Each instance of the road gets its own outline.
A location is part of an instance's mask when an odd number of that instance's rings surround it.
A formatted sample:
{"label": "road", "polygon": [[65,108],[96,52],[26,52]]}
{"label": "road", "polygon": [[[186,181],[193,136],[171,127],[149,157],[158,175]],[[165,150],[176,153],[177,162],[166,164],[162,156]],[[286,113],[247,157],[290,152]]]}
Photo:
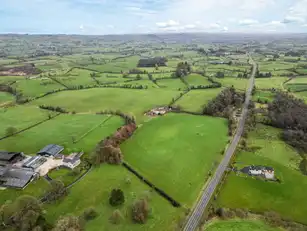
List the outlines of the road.
{"label": "road", "polygon": [[235,135],[232,141],[225,154],[223,159],[220,163],[216,171],[208,185],[205,189],[202,195],[189,218],[183,230],[186,231],[192,231],[196,230],[199,224],[203,214],[205,210],[208,205],[210,200],[213,195],[216,188],[223,177],[224,173],[227,168],[234,153],[239,142],[244,129],[245,122],[247,117],[248,110],[248,106],[251,98],[252,91],[254,86],[256,69],[257,66],[250,56],[250,61],[253,66],[253,68],[248,88],[246,91],[246,98],[243,107],[242,113],[238,123],[238,127]]}

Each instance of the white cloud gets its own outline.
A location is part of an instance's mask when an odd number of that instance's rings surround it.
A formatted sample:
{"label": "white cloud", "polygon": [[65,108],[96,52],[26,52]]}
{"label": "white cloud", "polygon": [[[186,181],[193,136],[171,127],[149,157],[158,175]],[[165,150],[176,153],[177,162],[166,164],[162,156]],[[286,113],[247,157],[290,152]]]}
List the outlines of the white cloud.
{"label": "white cloud", "polygon": [[177,22],[173,20],[170,20],[166,22],[159,22],[155,24],[160,28],[169,28],[179,26],[179,22]]}
{"label": "white cloud", "polygon": [[305,25],[302,25],[302,27],[307,27],[307,24],[303,24]]}
{"label": "white cloud", "polygon": [[289,9],[285,18],[283,22],[287,24],[294,23],[301,24],[307,21],[307,0],[297,0]]}
{"label": "white cloud", "polygon": [[110,25],[107,25],[108,28],[113,29],[115,28],[114,25],[108,24]]}
{"label": "white cloud", "polygon": [[257,20],[253,19],[244,19],[239,21],[239,25],[243,26],[247,26],[254,25],[259,23]]}
{"label": "white cloud", "polygon": [[286,16],[283,21],[283,23],[287,24],[294,23],[300,23],[298,24],[303,23],[305,22],[305,19],[302,17],[296,16]]}
{"label": "white cloud", "polygon": [[83,24],[82,24],[79,26],[80,30],[83,30],[84,28]]}

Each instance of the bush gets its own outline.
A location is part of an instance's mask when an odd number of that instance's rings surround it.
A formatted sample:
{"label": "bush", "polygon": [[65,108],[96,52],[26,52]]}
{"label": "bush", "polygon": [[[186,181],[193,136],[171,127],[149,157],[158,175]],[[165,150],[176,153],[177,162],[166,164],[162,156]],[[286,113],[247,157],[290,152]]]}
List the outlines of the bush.
{"label": "bush", "polygon": [[132,219],[137,223],[144,224],[146,221],[148,217],[150,211],[148,203],[149,202],[145,199],[141,199],[137,201],[132,205]]}
{"label": "bush", "polygon": [[235,216],[239,218],[244,219],[248,217],[248,210],[246,209],[242,209],[238,208],[233,210],[235,214]]}
{"label": "bush", "polygon": [[89,209],[88,207],[85,211],[84,209],[83,216],[84,220],[87,221],[95,219],[98,215],[97,211],[93,208],[91,206]]}
{"label": "bush", "polygon": [[279,227],[283,225],[283,222],[280,216],[280,215],[275,212],[269,211],[271,212],[265,212],[264,215],[265,221],[269,224],[276,227]]}
{"label": "bush", "polygon": [[10,136],[14,135],[17,131],[18,130],[14,127],[8,127],[5,132],[6,136]]}
{"label": "bush", "polygon": [[123,204],[125,201],[125,199],[123,191],[120,189],[113,189],[111,192],[111,194],[109,200],[110,205],[114,206],[118,206]]}
{"label": "bush", "polygon": [[111,223],[115,224],[119,224],[123,218],[123,217],[120,211],[118,210],[117,210],[113,211],[113,212],[109,219]]}

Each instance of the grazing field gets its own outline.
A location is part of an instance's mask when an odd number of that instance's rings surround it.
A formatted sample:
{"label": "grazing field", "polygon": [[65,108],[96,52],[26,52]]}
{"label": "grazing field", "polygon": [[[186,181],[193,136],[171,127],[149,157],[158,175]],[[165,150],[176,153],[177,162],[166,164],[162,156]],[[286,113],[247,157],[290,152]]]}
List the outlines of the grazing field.
{"label": "grazing field", "polygon": [[266,102],[272,102],[274,99],[275,94],[272,92],[268,90],[264,91],[265,90],[256,90],[255,94],[252,97],[253,100],[257,102],[257,101],[261,100],[259,101]]}
{"label": "grazing field", "polygon": [[32,125],[48,118],[49,115],[54,115],[54,113],[48,111],[42,110],[34,106],[14,106],[16,107],[4,108],[0,108],[0,137],[2,137],[6,135],[6,129],[9,127],[13,127],[17,129],[17,131],[24,129]]}
{"label": "grazing field", "polygon": [[179,91],[169,90],[152,89],[144,90],[129,89],[107,88],[99,88],[97,89],[91,89],[60,92],[31,102],[31,104],[37,105],[46,104],[46,105],[59,106],[63,107],[70,111],[83,112],[98,112],[104,110],[118,110],[136,116],[138,123],[145,119],[144,112],[157,106],[170,104],[172,98],[179,95]]}
{"label": "grazing field", "polygon": [[83,86],[91,85],[95,85],[97,83],[93,80],[94,79],[90,77],[91,73],[96,73],[91,71],[80,69],[74,69],[68,73],[64,76],[58,76],[54,77],[55,79],[69,87],[84,85]]}
{"label": "grazing field", "polygon": [[166,79],[158,80],[157,82],[161,89],[162,88],[168,88],[176,90],[182,90],[187,88],[187,87],[181,80],[176,78],[177,79]]}
{"label": "grazing field", "polygon": [[0,105],[5,104],[3,103],[11,102],[15,100],[15,97],[13,95],[6,92],[0,92]]}
{"label": "grazing field", "polygon": [[[257,180],[250,177],[237,176],[233,173],[230,174],[222,188],[217,201],[220,207],[239,208],[247,208],[255,212],[275,211],[280,214],[283,218],[292,220],[306,224],[307,222],[305,216],[307,209],[307,204],[304,193],[307,189],[307,178],[299,171],[299,165],[301,158],[299,154],[279,139],[279,130],[261,125],[259,125],[256,131],[251,133],[248,140],[248,146],[261,148],[254,153],[243,151],[237,154],[236,162],[241,165],[249,166],[250,165],[260,165],[273,167],[275,171],[275,175],[281,180],[281,183],[273,182],[268,182],[261,180]],[[291,207],[295,207],[295,209],[288,209]]]}
{"label": "grazing field", "polygon": [[205,85],[209,85],[212,83],[210,82],[209,82],[207,78],[198,74],[191,74],[187,76],[186,75],[185,79],[191,87],[192,86]]}
{"label": "grazing field", "polygon": [[296,77],[298,78],[294,78],[290,81],[284,86],[285,88],[290,90],[292,92],[300,91],[304,91],[306,90],[307,92],[307,78],[305,77]]}
{"label": "grazing field", "polygon": [[215,81],[219,82],[225,87],[233,87],[239,90],[245,90],[248,84],[248,79],[238,78],[234,78],[226,77],[224,78],[215,78],[214,77]]}
{"label": "grazing field", "polygon": [[[69,153],[73,149],[82,150],[87,154],[92,151],[98,142],[115,131],[119,127],[124,123],[120,117],[114,116],[104,123],[103,122],[109,117],[102,115],[69,115],[63,114],[53,119],[12,137],[0,141],[0,149],[11,151],[22,151],[28,154],[34,154],[48,144],[58,144],[64,146],[67,150],[63,152]],[[96,127],[95,129],[77,143],[73,143],[74,140],[77,140],[94,127]],[[97,125],[101,124],[101,126]]]}
{"label": "grazing field", "polygon": [[[173,230],[180,215],[183,211],[179,208],[175,208],[166,200],[154,192],[137,178],[121,166],[102,165],[101,167],[94,168],[84,179],[70,189],[69,195],[64,199],[53,204],[44,206],[47,211],[46,217],[51,221],[55,221],[60,215],[71,214],[80,215],[84,210],[90,207],[94,207],[99,215],[95,220],[91,221],[86,224],[86,230],[91,231],[97,231],[95,230],[106,231],[114,230],[123,231],[130,231],[134,230],[138,231],[149,230]],[[133,223],[131,217],[131,204],[137,199],[142,198],[147,195],[149,198],[149,205],[152,211],[149,220],[143,225]],[[125,199],[125,204],[115,208],[110,205],[108,200],[111,190],[118,187],[124,191]],[[109,218],[115,209],[119,209],[123,217],[119,225],[110,224]],[[87,196],[89,188],[91,192],[89,196]],[[131,181],[128,185],[127,178]]]}
{"label": "grazing field", "polygon": [[283,83],[289,78],[285,77],[273,77],[269,78],[256,78],[255,84],[256,88],[261,89],[273,89],[271,88],[279,89],[283,89]]}
{"label": "grazing field", "polygon": [[143,124],[129,140],[120,146],[124,155],[124,159],[145,177],[176,200],[187,206],[192,206],[200,190],[208,176],[208,172],[215,167],[214,163],[219,161],[222,157],[220,153],[224,148],[228,140],[227,133],[227,124],[225,119],[200,116],[196,116],[185,114],[170,114],[156,118]]}
{"label": "grazing field", "polygon": [[23,76],[0,76],[0,84],[6,84],[10,85],[16,81],[20,80],[24,80],[26,78]]}
{"label": "grazing field", "polygon": [[34,97],[42,95],[46,93],[54,90],[66,88],[65,87],[58,83],[48,78],[47,79],[43,78],[40,78],[36,79],[18,80],[14,85],[13,83],[12,87],[15,87],[18,92],[22,93],[23,96],[30,97]]}
{"label": "grazing field", "polygon": [[228,220],[222,221],[224,220],[220,220],[218,221],[214,221],[207,226],[204,230],[205,231],[280,231],[282,230],[278,228],[274,228],[267,226],[264,222],[256,220]]}
{"label": "grazing field", "polygon": [[190,91],[181,98],[175,103],[176,106],[180,106],[183,110],[193,112],[202,112],[203,108],[208,102],[214,98],[220,93],[222,89],[220,88],[215,88],[215,89],[195,90]]}

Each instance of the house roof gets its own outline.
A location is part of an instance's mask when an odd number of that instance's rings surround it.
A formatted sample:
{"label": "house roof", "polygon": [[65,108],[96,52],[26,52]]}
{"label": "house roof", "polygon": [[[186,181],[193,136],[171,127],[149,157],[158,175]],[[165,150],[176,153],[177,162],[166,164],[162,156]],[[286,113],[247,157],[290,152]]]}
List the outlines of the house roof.
{"label": "house roof", "polygon": [[21,155],[21,153],[15,152],[0,151],[0,160],[5,161],[9,161],[16,157],[16,156]]}
{"label": "house roof", "polygon": [[8,169],[1,177],[0,175],[0,181],[4,182],[0,185],[6,187],[23,188],[28,184],[35,174],[33,171],[31,171],[23,169],[18,169],[10,168],[12,169]]}
{"label": "house roof", "polygon": [[52,144],[50,144],[46,146],[37,153],[37,154],[42,155],[46,155],[53,156],[60,153],[62,150],[63,152],[64,147],[58,145]]}

